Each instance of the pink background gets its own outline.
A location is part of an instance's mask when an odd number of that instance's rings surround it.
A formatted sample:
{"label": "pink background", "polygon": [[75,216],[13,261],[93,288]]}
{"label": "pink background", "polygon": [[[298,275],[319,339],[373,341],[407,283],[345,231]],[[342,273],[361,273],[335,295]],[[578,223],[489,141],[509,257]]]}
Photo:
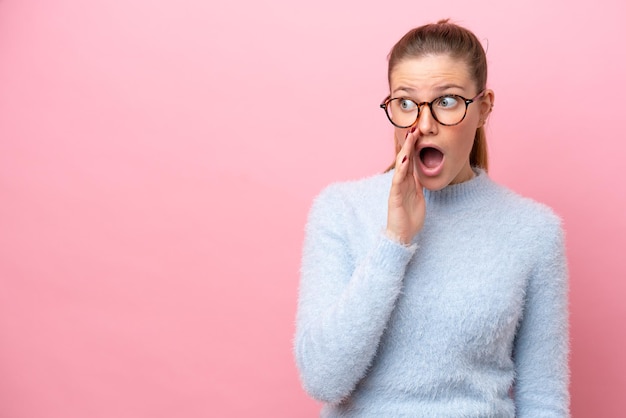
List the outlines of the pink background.
{"label": "pink background", "polygon": [[314,417],[320,407],[301,390],[291,351],[303,227],[312,198],[329,182],[360,177],[381,171],[392,159],[391,128],[377,104],[386,94],[386,56],[393,43],[411,27],[448,16],[471,29],[489,46],[490,86],[496,93],[496,106],[488,129],[493,179],[551,206],[564,218],[571,273],[572,403],[574,417],[614,417],[626,409],[625,302],[626,195],[624,187],[626,68],[625,1],[446,2],[323,0],[307,4],[286,0],[236,2],[119,0],[0,0],[0,417]]}

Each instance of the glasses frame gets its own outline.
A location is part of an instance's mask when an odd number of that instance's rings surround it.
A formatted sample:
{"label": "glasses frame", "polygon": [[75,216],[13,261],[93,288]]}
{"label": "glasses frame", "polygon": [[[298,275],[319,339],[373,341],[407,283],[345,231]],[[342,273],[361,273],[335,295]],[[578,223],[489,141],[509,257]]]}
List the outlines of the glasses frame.
{"label": "glasses frame", "polygon": [[[381,108],[385,110],[385,113],[389,121],[395,126],[399,128],[407,128],[413,126],[418,120],[421,113],[421,110],[424,105],[428,105],[432,116],[435,121],[441,125],[446,126],[454,126],[460,124],[464,119],[467,113],[468,106],[475,101],[484,95],[486,89],[484,89],[471,99],[467,99],[462,96],[454,94],[447,94],[438,97],[429,102],[422,102],[418,103],[411,99],[404,97],[392,98],[388,95],[380,105]],[[432,107],[433,103],[446,97],[452,97],[461,99],[465,104],[465,108],[463,116],[459,121],[453,124],[446,124],[439,121]],[[415,121],[409,125],[403,126],[394,123],[389,114],[388,107],[389,103],[394,100],[409,100],[416,104],[417,110]]]}

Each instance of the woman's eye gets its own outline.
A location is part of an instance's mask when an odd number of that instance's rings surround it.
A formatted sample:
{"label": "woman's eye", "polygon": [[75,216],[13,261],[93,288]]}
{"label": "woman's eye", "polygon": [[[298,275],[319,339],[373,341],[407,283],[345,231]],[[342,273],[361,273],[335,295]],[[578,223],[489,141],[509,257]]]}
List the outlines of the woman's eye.
{"label": "woman's eye", "polygon": [[409,111],[415,109],[416,105],[412,100],[406,99],[401,99],[399,100],[400,108],[403,110]]}
{"label": "woman's eye", "polygon": [[455,107],[459,103],[458,99],[453,96],[444,96],[437,101],[437,106],[443,108],[451,108]]}

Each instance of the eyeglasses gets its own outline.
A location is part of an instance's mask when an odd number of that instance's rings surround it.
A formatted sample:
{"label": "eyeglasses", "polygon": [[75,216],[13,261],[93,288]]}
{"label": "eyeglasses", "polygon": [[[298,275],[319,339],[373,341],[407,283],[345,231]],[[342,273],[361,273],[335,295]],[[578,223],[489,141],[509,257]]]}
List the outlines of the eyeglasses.
{"label": "eyeglasses", "polygon": [[423,102],[417,103],[409,98],[393,98],[387,97],[380,106],[385,112],[390,122],[395,126],[399,128],[407,128],[411,126],[416,122],[420,115],[421,108],[425,105],[429,107],[433,118],[440,124],[446,126],[453,126],[462,122],[466,115],[468,106],[483,95],[486,90],[483,90],[471,99],[467,99],[459,95],[447,95],[441,96],[429,102]]}

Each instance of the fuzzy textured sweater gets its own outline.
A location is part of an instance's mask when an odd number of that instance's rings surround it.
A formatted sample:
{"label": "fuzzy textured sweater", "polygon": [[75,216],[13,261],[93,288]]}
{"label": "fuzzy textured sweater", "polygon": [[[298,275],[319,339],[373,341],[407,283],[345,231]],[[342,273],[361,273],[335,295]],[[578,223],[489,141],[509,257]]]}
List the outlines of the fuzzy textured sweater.
{"label": "fuzzy textured sweater", "polygon": [[436,191],[425,190],[426,222],[409,247],[399,244],[385,236],[387,205],[393,171],[362,180],[331,185],[316,198],[309,215],[304,246],[294,352],[304,388],[312,397],[325,402],[322,417],[530,417],[569,417],[567,268],[560,220],[545,206],[522,197],[493,182],[484,171],[474,169],[477,175],[471,180]]}

